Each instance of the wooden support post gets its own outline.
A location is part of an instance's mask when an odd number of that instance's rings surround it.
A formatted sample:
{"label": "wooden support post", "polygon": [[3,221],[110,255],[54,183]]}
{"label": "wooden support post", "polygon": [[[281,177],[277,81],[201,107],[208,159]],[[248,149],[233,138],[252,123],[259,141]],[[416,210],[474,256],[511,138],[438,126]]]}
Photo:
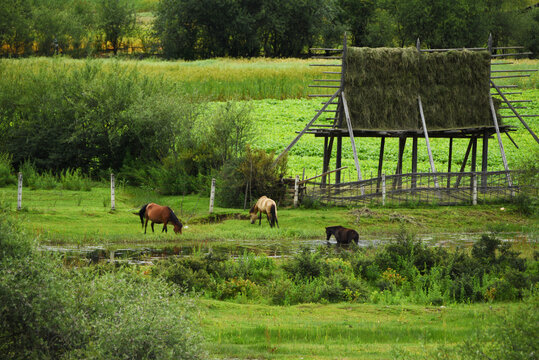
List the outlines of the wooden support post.
{"label": "wooden support post", "polygon": [[487,131],[485,130],[483,134],[482,149],[482,163],[481,172],[482,170],[481,179],[481,192],[485,192],[487,188],[487,182],[488,160],[488,138],[489,136]]}
{"label": "wooden support post", "polygon": [[[334,168],[338,169],[341,168],[342,164],[342,137],[338,137],[337,140],[336,159],[336,167]],[[337,172],[336,174],[335,183],[337,184],[341,183],[341,172]]]}
{"label": "wooden support post", "polygon": [[509,172],[509,170],[505,153],[500,133],[496,114],[492,98],[490,95],[489,100],[491,111],[492,116],[496,131],[501,154],[503,163],[507,178],[508,185],[511,187],[511,196],[514,196],[514,191],[512,188],[512,181]]}
{"label": "wooden support post", "polygon": [[[328,154],[329,149],[328,148],[328,138],[326,135],[324,138],[323,160],[323,164],[322,173],[324,173],[325,174],[328,170],[329,165]],[[322,185],[323,187],[326,183],[326,175],[324,175],[321,180]]]}
{"label": "wooden support post", "polygon": [[477,205],[477,175],[474,171],[474,173],[472,173],[472,203],[473,205]]}
{"label": "wooden support post", "polygon": [[19,212],[22,208],[22,196],[23,180],[23,176],[22,172],[19,172],[18,175],[18,185],[17,204],[17,209]]}
{"label": "wooden support post", "polygon": [[434,164],[428,133],[425,119],[421,100],[421,96],[419,94],[418,99],[418,101],[420,113],[420,116],[422,121],[422,125],[425,137],[429,159],[431,170],[433,174],[435,186],[436,188],[440,188],[439,187],[436,175],[436,170]]}
{"label": "wooden support post", "polygon": [[385,174],[383,174],[381,175],[382,185],[382,205],[385,206],[386,198],[386,183]]}
{"label": "wooden support post", "polygon": [[456,185],[455,183],[455,188],[458,188],[459,185],[462,177],[462,173],[464,172],[467,162],[472,146],[473,142],[473,138],[470,138],[470,141],[467,148],[461,167],[459,173],[460,171],[460,173],[457,178]]}
{"label": "wooden support post", "polygon": [[450,188],[451,180],[451,176],[450,176],[452,164],[452,155],[453,143],[453,139],[452,136],[449,140],[449,146],[448,163],[448,167],[447,184],[447,188]]}
{"label": "wooden support post", "polygon": [[215,189],[215,182],[216,182],[215,178],[212,178],[211,186],[210,199],[209,208],[209,212],[210,214],[213,213],[214,207]]}
{"label": "wooden support post", "polygon": [[111,188],[111,210],[114,211],[115,209],[115,177],[113,173],[112,172],[110,176]]}
{"label": "wooden support post", "polygon": [[298,207],[299,199],[299,175],[296,175],[294,189],[294,208],[296,208]]}
{"label": "wooden support post", "polygon": [[385,142],[385,137],[383,136],[382,135],[381,140],[380,149],[379,160],[377,178],[378,176],[376,192],[377,193],[379,192],[382,173],[383,161],[384,152]]}
{"label": "wooden support post", "polygon": [[[471,167],[471,172],[473,173],[472,178],[471,180],[473,180],[475,175],[476,169],[477,148],[477,137],[474,137],[473,139],[472,148]],[[470,187],[473,191],[473,181],[471,181]]]}
{"label": "wooden support post", "polygon": [[[403,138],[399,138],[399,146],[398,159],[397,166],[395,174],[398,175],[402,175],[403,155],[405,147],[406,142],[406,138],[405,137]],[[402,177],[400,176],[396,176],[393,182],[393,188],[394,190],[397,186],[399,190],[400,189],[402,188]]]}
{"label": "wooden support post", "polygon": [[418,144],[418,139],[415,135],[413,138],[412,149],[412,171],[411,188],[414,189],[416,188],[417,180],[416,174],[417,172],[417,164]]}
{"label": "wooden support post", "polygon": [[[362,180],[361,172],[358,158],[357,153],[351,121],[348,107],[344,92],[342,92],[341,99],[342,97],[344,111],[350,138],[356,167],[357,172],[358,182]],[[363,187],[361,187],[361,191],[362,195],[364,195],[364,191]]]}

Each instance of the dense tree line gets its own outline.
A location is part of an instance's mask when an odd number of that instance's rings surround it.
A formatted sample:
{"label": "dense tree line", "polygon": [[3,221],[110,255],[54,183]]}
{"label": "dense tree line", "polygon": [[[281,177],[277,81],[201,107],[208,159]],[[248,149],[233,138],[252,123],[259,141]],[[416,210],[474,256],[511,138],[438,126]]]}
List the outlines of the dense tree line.
{"label": "dense tree line", "polygon": [[341,44],[343,31],[348,31],[353,46],[401,46],[414,45],[418,36],[427,47],[484,46],[489,33],[493,34],[494,46],[521,44],[535,53],[539,53],[539,8],[534,0],[288,0],[162,0],[151,2],[149,21],[137,22],[137,11],[141,10],[140,1],[116,0],[7,0],[0,3],[0,50],[2,55],[51,55],[57,51],[75,56],[86,56],[109,49],[115,53],[122,47],[136,45],[143,52],[162,55],[168,58],[198,59],[224,56],[237,57],[267,56],[272,57],[292,57],[305,56],[311,46],[335,46]]}

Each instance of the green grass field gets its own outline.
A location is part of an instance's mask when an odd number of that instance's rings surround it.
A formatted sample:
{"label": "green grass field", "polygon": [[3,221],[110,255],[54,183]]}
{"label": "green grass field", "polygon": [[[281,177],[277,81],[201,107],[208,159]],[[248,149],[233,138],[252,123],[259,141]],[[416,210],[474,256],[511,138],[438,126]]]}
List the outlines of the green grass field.
{"label": "green grass field", "polygon": [[447,358],[457,358],[456,346],[472,338],[477,332],[489,328],[496,317],[517,306],[513,304],[495,305],[463,305],[444,307],[400,306],[389,306],[358,304],[308,304],[284,307],[227,303],[209,300],[201,300],[203,319],[201,323],[211,355],[217,358],[260,359],[403,359],[433,358],[442,347],[451,355]]}

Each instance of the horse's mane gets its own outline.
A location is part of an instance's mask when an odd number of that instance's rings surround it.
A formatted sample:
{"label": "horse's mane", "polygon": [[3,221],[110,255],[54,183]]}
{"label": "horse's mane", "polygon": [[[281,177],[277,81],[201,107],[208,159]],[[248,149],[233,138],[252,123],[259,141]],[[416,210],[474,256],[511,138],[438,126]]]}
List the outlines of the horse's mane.
{"label": "horse's mane", "polygon": [[170,207],[167,207],[170,212],[170,221],[175,224],[181,227],[183,226],[183,225],[179,220],[173,211]]}
{"label": "horse's mane", "polygon": [[250,213],[254,213],[255,212],[256,202],[251,208],[249,212]]}

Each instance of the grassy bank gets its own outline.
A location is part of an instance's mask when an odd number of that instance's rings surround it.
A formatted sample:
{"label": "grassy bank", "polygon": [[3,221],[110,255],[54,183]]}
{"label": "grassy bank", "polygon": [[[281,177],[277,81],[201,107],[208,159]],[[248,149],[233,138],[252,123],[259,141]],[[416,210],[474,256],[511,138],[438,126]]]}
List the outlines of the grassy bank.
{"label": "grassy bank", "polygon": [[[119,187],[116,192],[116,211],[110,211],[110,188],[102,185],[89,191],[39,190],[23,189],[23,210],[15,214],[27,230],[38,236],[42,243],[90,245],[105,244],[147,244],[151,243],[188,244],[230,248],[241,246],[248,248],[277,249],[296,248],[306,241],[325,240],[325,227],[338,224],[358,229],[360,237],[373,240],[389,238],[398,232],[403,224],[418,234],[429,234],[436,240],[441,240],[449,233],[480,233],[490,231],[508,232],[517,237],[523,234],[525,239],[533,240],[539,231],[536,220],[520,214],[516,206],[509,204],[504,205],[504,210],[500,210],[500,205],[486,205],[478,206],[401,208],[397,209],[379,207],[368,210],[342,208],[300,209],[280,208],[278,212],[280,229],[270,229],[265,218],[262,226],[251,225],[247,219],[248,210],[223,208],[216,204],[215,213],[220,216],[208,216],[209,199],[207,195],[166,196]],[[150,201],[170,205],[187,226],[182,235],[176,237],[171,230],[168,234],[161,234],[161,225],[155,225],[156,234],[152,234],[148,225],[148,234],[144,235],[138,216],[133,215],[141,205]],[[16,207],[16,187],[0,188],[0,198],[14,211]]]}

